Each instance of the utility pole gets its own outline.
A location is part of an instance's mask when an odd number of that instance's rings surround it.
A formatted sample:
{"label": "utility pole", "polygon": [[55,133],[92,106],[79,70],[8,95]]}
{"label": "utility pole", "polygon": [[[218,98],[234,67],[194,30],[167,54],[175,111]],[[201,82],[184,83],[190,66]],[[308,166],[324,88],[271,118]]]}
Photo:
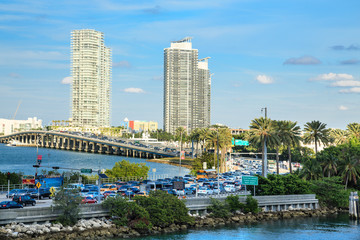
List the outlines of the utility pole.
{"label": "utility pole", "polygon": [[219,179],[219,172],[220,174],[219,167],[219,130],[217,127],[217,164],[218,172],[217,176],[218,188],[218,195],[220,194],[220,190]]}
{"label": "utility pole", "polygon": [[180,152],[179,157],[180,155],[179,162],[179,178],[181,175],[181,165],[182,151],[182,128],[180,131]]}

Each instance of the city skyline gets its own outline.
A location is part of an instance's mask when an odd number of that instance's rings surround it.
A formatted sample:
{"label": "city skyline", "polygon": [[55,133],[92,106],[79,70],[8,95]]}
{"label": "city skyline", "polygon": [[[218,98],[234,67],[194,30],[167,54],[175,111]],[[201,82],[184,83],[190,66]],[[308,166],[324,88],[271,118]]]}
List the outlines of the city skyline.
{"label": "city skyline", "polygon": [[202,50],[201,57],[211,56],[211,71],[216,74],[212,77],[211,123],[222,123],[234,128],[248,128],[252,119],[263,116],[260,109],[267,106],[270,119],[298,121],[300,126],[309,121],[318,120],[327,123],[328,127],[345,129],[348,123],[360,121],[360,73],[360,30],[357,11],[360,7],[360,2],[353,0],[346,3],[338,1],[306,1],[288,2],[271,0],[267,1],[166,1],[161,0],[129,2],[103,1],[65,1],[61,2],[27,1],[2,1],[0,5],[0,41],[1,45],[0,64],[0,100],[2,104],[0,118],[11,118],[16,110],[19,100],[23,100],[15,119],[25,119],[36,116],[47,124],[54,119],[68,119],[70,102],[70,33],[75,29],[94,29],[105,33],[107,46],[113,50],[113,68],[112,125],[119,125],[125,117],[132,119],[155,120],[162,126],[163,108],[163,48],[170,42],[189,35],[196,39],[196,47]]}

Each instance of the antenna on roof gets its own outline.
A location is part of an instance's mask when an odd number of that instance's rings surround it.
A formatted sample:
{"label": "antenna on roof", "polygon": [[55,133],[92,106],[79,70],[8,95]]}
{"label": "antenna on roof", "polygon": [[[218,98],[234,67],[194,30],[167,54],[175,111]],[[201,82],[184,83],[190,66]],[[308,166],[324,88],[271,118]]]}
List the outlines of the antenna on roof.
{"label": "antenna on roof", "polygon": [[191,39],[194,37],[186,37],[178,41],[172,41],[172,43],[180,43],[187,42],[191,42]]}

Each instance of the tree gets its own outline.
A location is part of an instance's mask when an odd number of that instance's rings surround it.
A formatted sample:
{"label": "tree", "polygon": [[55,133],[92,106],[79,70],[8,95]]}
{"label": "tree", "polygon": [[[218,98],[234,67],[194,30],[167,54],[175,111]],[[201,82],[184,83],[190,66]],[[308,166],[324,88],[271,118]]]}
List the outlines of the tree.
{"label": "tree", "polygon": [[323,168],[323,172],[324,176],[325,176],[327,172],[328,178],[332,177],[330,176],[332,175],[336,175],[337,173],[338,165],[340,160],[339,159],[340,149],[339,147],[331,146],[327,148],[326,148],[321,152],[319,153],[317,157],[317,161],[320,162],[320,163]]}
{"label": "tree", "polygon": [[326,128],[326,124],[319,121],[314,121],[310,122],[306,122],[304,130],[305,130],[304,141],[306,143],[314,143],[315,145],[315,156],[317,155],[318,151],[318,144],[321,143],[325,145],[327,145],[328,144],[330,140],[329,135],[329,129]]}
{"label": "tree", "polygon": [[349,131],[349,135],[352,137],[357,138],[355,139],[360,139],[360,124],[358,123],[351,123],[347,125],[347,130]]}
{"label": "tree", "polygon": [[211,132],[209,128],[202,128],[200,131],[199,140],[203,143],[200,145],[202,145],[201,149],[202,147],[201,154],[204,150],[204,147],[206,147],[206,141],[207,141],[209,136]]}
{"label": "tree", "polygon": [[348,140],[349,135],[349,131],[347,131],[339,129],[331,129],[329,135],[330,133],[331,142],[332,142],[336,145],[343,144],[347,142]]}
{"label": "tree", "polygon": [[[345,182],[345,188],[346,190],[349,182],[349,181],[353,181],[356,184],[360,176],[360,156],[358,155],[353,155],[350,151],[342,152],[342,153],[340,157],[342,160],[340,163],[341,174]],[[347,147],[350,148],[351,146]],[[351,145],[351,144],[352,143],[348,144]]]}
{"label": "tree", "polygon": [[312,180],[316,180],[320,178],[322,174],[322,169],[320,163],[315,159],[308,159],[303,165],[303,167],[300,172],[300,177],[302,177],[304,179]]}
{"label": "tree", "polygon": [[300,139],[301,141],[300,132],[300,128],[301,127],[297,126],[297,122],[285,121],[284,124],[284,129],[282,139],[283,144],[286,145],[287,145],[289,157],[289,163],[290,173],[292,173],[292,169],[291,152],[291,148],[292,146],[296,146],[296,147],[300,145]]}
{"label": "tree", "polygon": [[189,136],[191,141],[196,143],[196,156],[198,156],[198,147],[200,139],[200,129],[198,128],[194,129],[190,134],[190,136]]}
{"label": "tree", "polygon": [[55,208],[60,210],[63,212],[59,216],[57,220],[64,225],[74,225],[77,221],[79,217],[80,208],[79,207],[80,202],[81,204],[82,199],[77,189],[75,190],[67,190],[63,188],[55,195],[54,201],[55,205]]}
{"label": "tree", "polygon": [[131,177],[146,178],[150,169],[149,167],[144,164],[146,163],[130,163],[129,161],[123,160],[122,161],[116,162],[114,167],[111,169],[107,169],[105,173],[110,177],[114,178]]}
{"label": "tree", "polygon": [[175,132],[175,136],[176,140],[180,141],[180,146],[183,151],[183,144],[186,140],[187,136],[187,132],[185,128],[183,127],[178,127]]}
{"label": "tree", "polygon": [[255,143],[257,144],[261,144],[262,150],[262,176],[265,176],[265,165],[267,162],[265,163],[265,147],[266,149],[265,141],[270,145],[277,145],[274,143],[279,141],[279,140],[275,133],[273,123],[271,119],[262,117],[260,118],[253,119],[250,125],[251,136],[250,137],[250,141]]}

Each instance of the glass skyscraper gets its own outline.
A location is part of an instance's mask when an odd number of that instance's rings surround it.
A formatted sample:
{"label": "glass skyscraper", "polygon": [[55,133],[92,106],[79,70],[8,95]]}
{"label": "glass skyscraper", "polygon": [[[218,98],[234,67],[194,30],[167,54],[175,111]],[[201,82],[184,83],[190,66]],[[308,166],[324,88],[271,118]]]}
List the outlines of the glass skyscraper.
{"label": "glass skyscraper", "polygon": [[71,90],[72,94],[71,102],[72,106],[72,126],[89,127],[106,127],[110,126],[110,115],[111,79],[111,50],[104,45],[104,37],[102,32],[88,29],[82,30],[74,30],[72,33],[71,50],[71,61],[72,69],[71,73],[73,81]]}
{"label": "glass skyscraper", "polygon": [[185,127],[188,132],[196,128],[208,127],[210,124],[210,93],[211,81],[208,66],[208,58],[198,60],[198,49],[192,49],[191,37],[188,37],[178,41],[171,42],[170,48],[164,49],[164,130],[173,134],[178,127]]}

